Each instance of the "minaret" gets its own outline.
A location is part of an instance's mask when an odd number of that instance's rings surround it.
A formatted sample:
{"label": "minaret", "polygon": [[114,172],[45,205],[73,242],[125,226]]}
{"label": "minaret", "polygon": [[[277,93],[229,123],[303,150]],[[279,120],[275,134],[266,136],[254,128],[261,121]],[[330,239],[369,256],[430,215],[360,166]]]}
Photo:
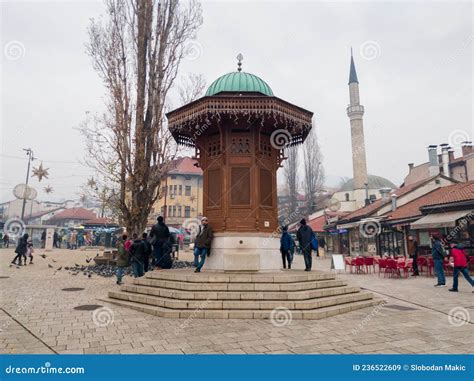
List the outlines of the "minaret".
{"label": "minaret", "polygon": [[352,152],[353,167],[354,187],[354,198],[359,207],[364,205],[366,196],[365,191],[366,184],[368,180],[366,159],[363,123],[364,106],[360,105],[359,92],[359,84],[351,48],[351,56],[349,84],[350,103],[347,108],[347,114],[350,120],[351,130]]}

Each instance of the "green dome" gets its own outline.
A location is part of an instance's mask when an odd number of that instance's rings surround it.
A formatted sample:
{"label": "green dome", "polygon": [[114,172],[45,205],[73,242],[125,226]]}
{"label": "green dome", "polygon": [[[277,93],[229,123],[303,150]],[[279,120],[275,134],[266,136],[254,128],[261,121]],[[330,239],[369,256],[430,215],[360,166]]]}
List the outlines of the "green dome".
{"label": "green dome", "polygon": [[211,84],[205,95],[208,96],[212,96],[222,92],[257,92],[269,96],[273,96],[273,92],[267,83],[260,78],[252,74],[244,72],[238,71],[226,74],[220,77]]}
{"label": "green dome", "polygon": [[[397,186],[389,180],[383,177],[374,175],[368,175],[368,189],[370,189],[391,188],[392,190],[397,189]],[[339,191],[351,191],[355,189],[354,184],[354,180],[355,179],[351,178],[343,184]]]}

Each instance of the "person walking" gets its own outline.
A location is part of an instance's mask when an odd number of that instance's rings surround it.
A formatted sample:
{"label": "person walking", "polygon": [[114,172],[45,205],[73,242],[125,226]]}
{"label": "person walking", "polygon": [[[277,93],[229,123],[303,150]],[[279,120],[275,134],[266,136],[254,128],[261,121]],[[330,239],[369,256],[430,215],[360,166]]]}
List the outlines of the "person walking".
{"label": "person walking", "polygon": [[142,277],[144,274],[144,260],[145,252],[146,248],[141,238],[139,238],[137,234],[133,232],[133,242],[130,248],[130,252],[132,269],[133,274],[135,278]]}
{"label": "person walking", "polygon": [[4,248],[9,248],[9,236],[6,232],[3,237],[3,244]]}
{"label": "person walking", "polygon": [[322,234],[318,240],[319,244],[319,253],[321,258],[324,258],[325,256],[325,249],[326,243],[325,239],[323,235]]}
{"label": "person walking", "polygon": [[415,240],[413,236],[409,235],[408,238],[407,246],[408,252],[410,258],[413,259],[412,269],[413,271],[412,275],[415,276],[419,276],[419,272],[418,265],[417,260],[418,262],[418,254],[419,250],[417,241]]}
{"label": "person walking", "polygon": [[444,271],[443,264],[446,254],[441,242],[439,236],[432,236],[432,257],[434,262],[434,266],[435,272],[437,276],[437,283],[434,287],[443,287],[446,285],[446,281]]}
{"label": "person walking", "polygon": [[[27,240],[27,253],[26,257],[29,258],[30,259],[29,264],[33,264],[33,255],[34,251],[33,244],[31,238]],[[26,263],[26,258],[25,259],[25,265]]]}
{"label": "person walking", "polygon": [[53,247],[55,248],[59,248],[58,245],[58,241],[59,237],[57,231],[54,231],[53,238]]}
{"label": "person walking", "polygon": [[19,240],[17,246],[15,250],[16,255],[12,261],[11,264],[16,264],[16,260],[18,259],[18,265],[22,266],[22,258],[24,258],[24,263],[26,266],[26,256],[28,248],[28,240],[29,236],[26,232]]}
{"label": "person walking", "polygon": [[288,232],[288,227],[283,225],[282,230],[282,235],[280,241],[280,251],[282,256],[283,268],[284,269],[286,269],[286,262],[288,262],[288,269],[291,269],[292,259],[293,259],[294,245],[295,247],[294,241],[290,234]]}
{"label": "person walking", "polygon": [[145,231],[142,235],[142,240],[144,244],[145,248],[144,257],[144,272],[148,272],[149,270],[150,258],[152,254],[153,249],[151,244],[148,239],[148,235]]}
{"label": "person walking", "polygon": [[117,245],[118,253],[117,260],[117,264],[116,275],[117,279],[116,284],[122,284],[122,280],[124,273],[124,269],[130,265],[130,254],[125,248],[125,243],[129,237],[125,234],[118,240]]}
{"label": "person walking", "polygon": [[201,220],[201,224],[199,228],[198,234],[196,235],[194,251],[194,264],[196,268],[194,272],[200,272],[205,262],[206,258],[210,251],[213,236],[213,232],[211,228],[208,224],[208,220],[205,216]]}
{"label": "person walking", "polygon": [[41,235],[41,248],[45,249],[43,248],[45,248],[46,236],[46,230],[43,230],[42,234]]}
{"label": "person walking", "polygon": [[311,271],[312,265],[312,240],[314,236],[314,232],[312,230],[307,224],[304,218],[300,222],[300,227],[297,232],[297,237],[298,243],[303,254],[305,263],[305,271]]}
{"label": "person walking", "polygon": [[453,274],[453,287],[448,291],[454,292],[458,292],[458,279],[460,272],[472,287],[474,287],[474,280],[470,277],[469,272],[467,265],[467,256],[463,244],[457,243],[452,245],[451,254],[453,258],[453,267],[454,265]]}
{"label": "person walking", "polygon": [[169,230],[167,226],[164,222],[164,218],[160,215],[157,219],[157,223],[153,226],[150,232],[150,241],[153,246],[153,266],[156,267],[161,268],[160,263],[162,259],[163,253],[163,244],[170,240],[170,234]]}

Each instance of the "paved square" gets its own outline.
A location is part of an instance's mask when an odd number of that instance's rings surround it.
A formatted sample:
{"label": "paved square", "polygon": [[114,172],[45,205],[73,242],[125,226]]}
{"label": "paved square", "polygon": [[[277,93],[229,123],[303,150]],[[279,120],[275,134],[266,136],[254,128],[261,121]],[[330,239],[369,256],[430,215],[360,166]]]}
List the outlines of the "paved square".
{"label": "paved square", "polygon": [[[108,304],[98,300],[107,296],[107,291],[119,289],[114,278],[104,278],[94,275],[90,278],[82,274],[72,275],[63,269],[76,263],[86,265],[86,256],[94,256],[95,252],[56,250],[43,259],[36,253],[34,264],[19,268],[8,266],[13,257],[13,250],[1,249],[0,254],[1,307],[0,312],[0,353],[230,353],[472,353],[474,341],[474,300],[471,288],[460,278],[460,293],[449,293],[446,288],[434,288],[434,278],[422,277],[403,279],[380,278],[377,274],[361,275],[342,273],[338,277],[372,292],[386,300],[386,305],[368,308],[320,320],[294,320],[281,327],[275,327],[270,320],[220,319],[166,319]],[[328,259],[316,259],[312,268],[329,271],[330,263]],[[73,308],[84,305],[100,305],[104,307],[93,311],[77,310]],[[303,269],[302,257],[296,256],[294,268]],[[77,291],[61,291],[65,288],[84,288]],[[189,259],[191,253],[185,253],[181,259]],[[131,277],[125,277],[125,283],[131,283]],[[455,315],[465,319],[460,321]]]}

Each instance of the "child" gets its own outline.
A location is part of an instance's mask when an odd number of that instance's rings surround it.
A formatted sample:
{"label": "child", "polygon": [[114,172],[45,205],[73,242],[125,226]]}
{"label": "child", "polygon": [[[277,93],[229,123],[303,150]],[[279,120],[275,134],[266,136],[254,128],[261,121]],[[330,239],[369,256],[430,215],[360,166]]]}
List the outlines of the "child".
{"label": "child", "polygon": [[[33,244],[31,239],[29,239],[28,242],[27,247],[27,251],[26,255],[27,259],[29,256],[30,261],[29,264],[33,264],[33,252],[34,254]],[[25,259],[25,265],[26,263],[26,257]]]}

